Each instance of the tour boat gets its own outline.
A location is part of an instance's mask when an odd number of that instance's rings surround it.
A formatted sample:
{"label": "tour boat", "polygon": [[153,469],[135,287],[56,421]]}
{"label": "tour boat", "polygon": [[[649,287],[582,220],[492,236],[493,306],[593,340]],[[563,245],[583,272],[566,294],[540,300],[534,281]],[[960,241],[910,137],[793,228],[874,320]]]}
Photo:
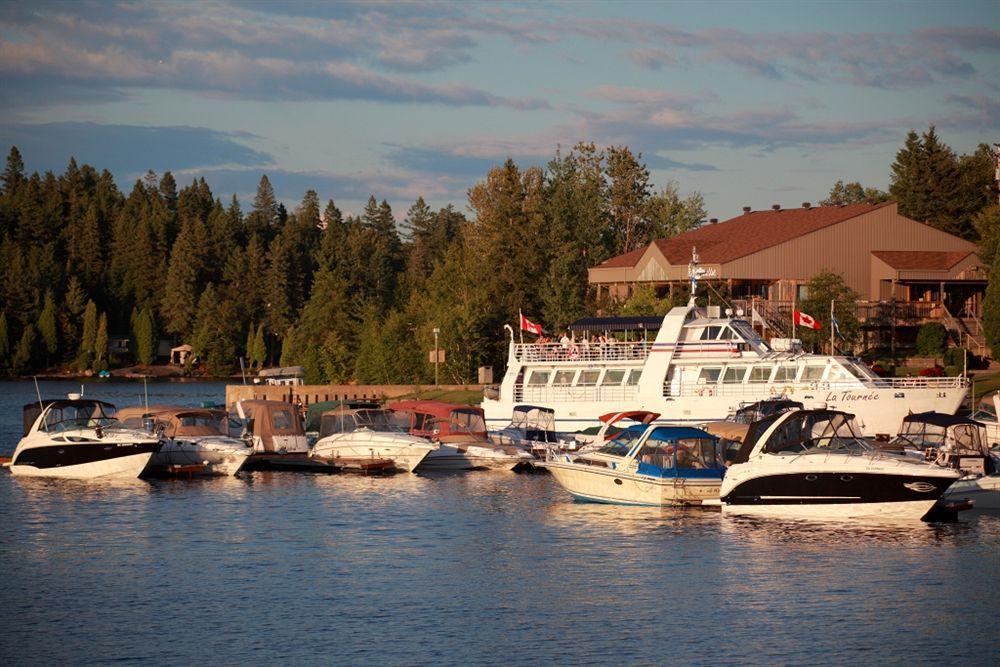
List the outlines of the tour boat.
{"label": "tour boat", "polygon": [[988,447],[985,424],[969,418],[930,412],[911,415],[904,418],[899,435],[886,447],[913,457],[933,462],[941,466],[957,470],[964,476],[945,491],[944,497],[948,500],[972,500],[976,510],[1000,510],[1000,466]]}
{"label": "tour boat", "polygon": [[198,474],[230,476],[240,471],[253,451],[244,440],[229,436],[228,416],[224,411],[201,408],[191,408],[175,406],[137,406],[120,409],[117,416],[127,427],[152,429],[162,440],[162,446],[149,463],[148,471],[152,473],[170,473],[180,468],[199,467]]}
{"label": "tour boat", "polygon": [[425,438],[437,444],[438,448],[430,452],[420,465],[421,470],[466,470],[476,468],[511,470],[535,460],[530,453],[509,445],[499,445],[488,439],[482,408],[439,401],[417,400],[389,402],[385,407],[397,416],[397,420],[413,435]]}
{"label": "tour boat", "polygon": [[933,410],[954,413],[967,395],[968,380],[963,377],[882,379],[854,358],[806,353],[798,339],[776,338],[766,343],[739,311],[719,307],[697,308],[691,300],[687,306],[675,307],[663,317],[654,341],[645,340],[646,324],[633,341],[549,343],[516,343],[511,329],[506,371],[499,387],[486,389],[482,403],[489,427],[501,427],[517,404],[530,403],[554,410],[555,429],[563,432],[580,430],[597,425],[595,415],[630,410],[658,412],[663,422],[701,424],[726,418],[745,403],[779,397],[809,405],[820,404],[854,413],[865,436],[892,435],[906,413]]}
{"label": "tour boat", "polygon": [[577,500],[618,504],[659,506],[670,505],[701,505],[704,501],[719,498],[720,485],[725,469],[718,455],[716,438],[703,430],[687,426],[659,426],[648,424],[638,424],[620,431],[596,451],[579,455],[550,453],[546,460],[535,464],[548,470],[556,481]]}
{"label": "tour boat", "polygon": [[917,520],[924,516],[961,475],[958,471],[903,456],[895,456],[877,449],[860,437],[852,414],[829,409],[786,411],[749,427],[755,432],[747,436],[733,464],[727,469],[720,493],[723,511],[732,514],[801,519],[870,519]]}
{"label": "tour boat", "polygon": [[396,469],[413,472],[437,446],[420,437],[408,434],[395,422],[390,411],[382,409],[362,409],[340,408],[325,412],[322,416],[319,437],[311,452],[313,458],[350,468],[365,460],[391,460]]}
{"label": "tour boat", "polygon": [[22,476],[73,478],[88,479],[102,477],[139,477],[161,444],[158,438],[142,431],[127,428],[117,420],[115,405],[101,401],[82,398],[72,393],[68,399],[42,400],[22,406],[24,433],[13,454],[9,467],[12,474]]}

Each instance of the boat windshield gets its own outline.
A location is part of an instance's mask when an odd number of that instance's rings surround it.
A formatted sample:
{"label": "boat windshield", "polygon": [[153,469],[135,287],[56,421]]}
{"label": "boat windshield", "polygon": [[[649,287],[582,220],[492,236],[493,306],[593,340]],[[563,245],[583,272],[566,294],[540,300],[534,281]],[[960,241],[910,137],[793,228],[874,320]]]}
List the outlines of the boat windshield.
{"label": "boat windshield", "polygon": [[717,441],[713,438],[677,438],[660,436],[658,428],[644,443],[636,458],[641,463],[652,465],[662,469],[711,469],[723,467],[718,455]]}
{"label": "boat windshield", "polygon": [[979,455],[983,453],[983,440],[980,433],[981,428],[977,424],[961,423],[948,426],[917,421],[904,421],[901,431],[892,443],[899,447],[915,449],[922,451],[929,449],[939,450],[960,455]]}
{"label": "boat windshield", "polygon": [[398,433],[405,432],[409,430],[408,422],[405,427],[394,419],[392,412],[387,410],[364,409],[355,411],[355,417],[358,428],[366,428],[378,432],[387,432]]}
{"label": "boat windshield", "polygon": [[861,453],[874,451],[873,447],[859,437],[851,415],[835,412],[820,412],[805,411],[796,413],[779,426],[769,437],[763,449],[765,453],[778,454],[789,453],[800,454],[829,453]]}
{"label": "boat windshield", "polygon": [[449,431],[453,434],[481,434],[486,432],[486,426],[482,415],[478,412],[474,410],[454,410],[450,413],[449,426]]}
{"label": "boat windshield", "polygon": [[81,402],[53,405],[46,414],[43,427],[45,431],[56,432],[86,428],[103,427],[101,428],[116,427],[120,425],[116,417],[116,411],[111,405],[95,402]]}
{"label": "boat windshield", "polygon": [[167,423],[166,432],[170,437],[183,436],[223,436],[228,435],[225,422],[226,416],[221,413],[206,413],[183,413],[177,415]]}
{"label": "boat windshield", "polygon": [[976,412],[971,415],[971,419],[982,422],[998,422],[998,417],[996,411],[993,405],[986,401],[982,401],[979,406]]}
{"label": "boat windshield", "polygon": [[641,437],[645,430],[644,428],[631,428],[622,430],[615,435],[601,447],[597,452],[615,456],[626,456],[632,449],[636,443]]}

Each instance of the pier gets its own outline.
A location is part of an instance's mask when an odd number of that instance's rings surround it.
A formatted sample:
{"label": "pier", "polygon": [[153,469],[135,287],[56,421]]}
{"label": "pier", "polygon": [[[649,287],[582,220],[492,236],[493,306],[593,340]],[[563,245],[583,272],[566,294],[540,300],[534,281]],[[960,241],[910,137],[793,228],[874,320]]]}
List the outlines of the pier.
{"label": "pier", "polygon": [[429,391],[449,392],[454,391],[482,391],[484,385],[477,384],[455,385],[277,385],[256,384],[258,385],[227,385],[225,403],[227,409],[233,409],[237,402],[243,400],[276,400],[295,404],[300,403],[307,407],[311,404],[328,401],[379,401],[407,396]]}

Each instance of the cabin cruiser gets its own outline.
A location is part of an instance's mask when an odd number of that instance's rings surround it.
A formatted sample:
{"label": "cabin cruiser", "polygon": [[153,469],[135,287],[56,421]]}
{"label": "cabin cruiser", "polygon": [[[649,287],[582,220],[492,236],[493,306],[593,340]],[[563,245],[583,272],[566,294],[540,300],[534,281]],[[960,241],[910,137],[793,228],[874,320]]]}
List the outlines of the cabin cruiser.
{"label": "cabin cruiser", "polygon": [[488,438],[486,426],[481,408],[439,401],[410,400],[388,403],[385,408],[392,411],[398,422],[412,435],[425,438],[439,445],[437,449],[431,451],[420,465],[421,470],[466,470],[476,468],[511,470],[535,460],[530,453],[509,445],[497,445]]}
{"label": "cabin cruiser", "polygon": [[555,430],[555,411],[550,408],[534,405],[515,405],[512,410],[512,416],[509,423],[501,429],[489,432],[490,439],[496,444],[504,446],[513,446],[528,452],[537,458],[544,459],[548,451],[572,451],[577,449],[578,443],[575,438],[559,434]]}
{"label": "cabin cruiser", "polygon": [[789,400],[779,397],[740,405],[725,421],[746,424],[750,424],[770,417],[779,413],[794,409],[801,409],[805,407],[801,402]]}
{"label": "cabin cruiser", "polygon": [[319,437],[312,450],[311,456],[344,467],[354,467],[357,462],[367,460],[391,460],[394,467],[399,470],[413,472],[437,446],[422,438],[408,434],[394,419],[390,411],[382,409],[361,409],[340,408],[326,412],[322,415]]}
{"label": "cabin cruiser", "polygon": [[[909,411],[937,410],[953,413],[959,408],[969,388],[965,377],[919,378],[880,378],[859,360],[848,357],[805,353],[798,338],[775,338],[766,343],[740,310],[696,307],[693,300],[687,306],[674,307],[653,327],[643,321],[641,334],[632,335],[626,318],[595,325],[633,340],[610,340],[598,345],[585,340],[568,343],[516,343],[511,329],[506,370],[498,390],[484,392],[483,406],[489,427],[500,428],[517,404],[532,403],[554,409],[554,430],[577,431],[596,425],[594,415],[637,409],[660,413],[666,422],[700,424],[725,418],[742,404],[779,396],[808,405],[819,403],[855,414],[864,436],[893,435],[902,419]],[[653,341],[646,340],[646,331],[659,326]],[[695,275],[699,269],[694,262],[690,268]]]}
{"label": "cabin cruiser", "polygon": [[988,447],[985,426],[980,422],[967,418],[930,412],[911,415],[904,418],[899,435],[886,447],[890,451],[897,451],[912,457],[933,462],[940,466],[957,470],[964,476],[945,491],[944,498],[951,500],[972,500],[976,509],[1000,509],[1000,465]]}
{"label": "cabin cruiser", "polygon": [[602,425],[595,429],[587,429],[593,433],[586,432],[573,434],[578,443],[577,453],[581,454],[596,451],[627,427],[626,423],[631,422],[635,424],[649,424],[659,419],[660,414],[644,411],[628,411],[609,413],[600,416],[599,419]]}
{"label": "cabin cruiser", "polygon": [[159,436],[163,444],[149,463],[148,473],[171,473],[179,468],[198,467],[201,474],[231,476],[239,472],[252,452],[246,441],[229,436],[228,415],[225,411],[202,408],[191,408],[175,406],[124,407],[118,414],[118,418],[128,427],[149,430]]}
{"label": "cabin cruiser", "polygon": [[1000,391],[996,391],[989,394],[982,396],[976,410],[971,416],[971,418],[983,424],[986,430],[986,438],[988,446],[995,449],[1000,449],[1000,420],[997,419],[1000,414]]}
{"label": "cabin cruiser", "polygon": [[721,482],[725,469],[718,456],[716,438],[703,430],[686,426],[658,426],[651,424],[638,424],[620,431],[596,451],[578,455],[549,453],[547,460],[535,464],[548,470],[556,481],[577,500],[619,504],[660,506],[667,505],[699,505],[707,500],[718,499]]}
{"label": "cabin cruiser", "polygon": [[139,477],[161,445],[159,439],[144,432],[127,428],[117,420],[115,406],[102,401],[82,398],[72,393],[69,398],[43,400],[22,406],[24,433],[14,452],[9,468],[13,475],[88,479],[102,477]]}
{"label": "cabin cruiser", "polygon": [[242,436],[252,449],[252,454],[244,466],[244,470],[283,470],[313,472],[338,472],[338,467],[311,458],[310,449],[300,414],[296,406],[286,402],[266,400],[243,400],[236,403],[237,413],[244,425]]}
{"label": "cabin cruiser", "polygon": [[877,449],[861,438],[853,415],[832,409],[790,410],[753,425],[733,463],[727,470],[720,492],[723,511],[730,514],[813,519],[882,519],[917,520],[927,514],[949,487],[961,476],[959,472],[905,457],[890,455]]}

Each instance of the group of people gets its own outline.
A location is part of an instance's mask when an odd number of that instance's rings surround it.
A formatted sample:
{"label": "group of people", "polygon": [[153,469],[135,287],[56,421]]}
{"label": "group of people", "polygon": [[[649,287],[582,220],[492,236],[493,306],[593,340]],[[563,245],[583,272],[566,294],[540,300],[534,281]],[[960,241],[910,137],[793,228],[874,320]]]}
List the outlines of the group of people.
{"label": "group of people", "polygon": [[557,341],[543,334],[535,340],[537,358],[548,360],[572,360],[582,358],[618,358],[619,354],[626,354],[626,348],[615,349],[616,344],[621,344],[614,337],[603,334],[591,336],[584,335],[578,339],[574,334],[567,330],[558,340],[558,346],[554,345]]}

